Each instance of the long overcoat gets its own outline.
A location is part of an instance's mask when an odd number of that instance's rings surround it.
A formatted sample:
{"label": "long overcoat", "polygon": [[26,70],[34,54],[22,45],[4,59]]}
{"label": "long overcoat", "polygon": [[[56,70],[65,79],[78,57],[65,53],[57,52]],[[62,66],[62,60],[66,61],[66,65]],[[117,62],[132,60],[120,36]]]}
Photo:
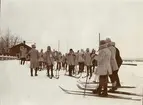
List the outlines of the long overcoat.
{"label": "long overcoat", "polygon": [[39,64],[38,66],[39,53],[38,50],[37,50],[33,48],[33,49],[30,50],[28,54],[30,57],[30,68],[34,68],[34,69],[38,68]]}
{"label": "long overcoat", "polygon": [[111,75],[112,73],[111,64],[110,66],[111,55],[111,51],[107,48],[107,44],[102,45],[100,46],[99,53],[97,57],[97,67],[96,74],[99,75]]}

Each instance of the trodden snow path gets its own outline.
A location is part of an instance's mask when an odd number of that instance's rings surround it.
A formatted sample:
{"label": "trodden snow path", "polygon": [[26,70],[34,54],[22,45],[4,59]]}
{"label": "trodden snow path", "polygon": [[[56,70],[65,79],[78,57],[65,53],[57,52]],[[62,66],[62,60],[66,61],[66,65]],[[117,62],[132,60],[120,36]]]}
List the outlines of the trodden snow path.
{"label": "trodden snow path", "polygon": [[[140,101],[123,100],[115,99],[108,99],[96,97],[90,97],[86,96],[86,97],[65,94],[59,87],[59,86],[63,86],[64,88],[74,90],[79,90],[76,86],[77,82],[77,79],[69,77],[63,75],[65,71],[61,71],[60,74],[61,75],[59,79],[50,79],[46,77],[46,71],[39,71],[38,73],[38,77],[30,77],[29,70],[29,64],[26,63],[24,66],[19,64],[19,61],[15,60],[11,61],[0,61],[0,105],[96,105],[94,104],[103,105],[140,105],[143,103]],[[118,90],[130,91],[138,93],[142,93],[143,81],[143,71],[142,69],[143,65],[133,66],[124,66],[126,65],[122,66],[120,71],[119,73],[121,80],[122,83],[126,85],[137,86],[137,88],[133,89],[120,89]],[[140,97],[136,97],[140,99],[142,98]],[[85,81],[84,78],[83,81]],[[128,96],[131,97],[133,96]]]}

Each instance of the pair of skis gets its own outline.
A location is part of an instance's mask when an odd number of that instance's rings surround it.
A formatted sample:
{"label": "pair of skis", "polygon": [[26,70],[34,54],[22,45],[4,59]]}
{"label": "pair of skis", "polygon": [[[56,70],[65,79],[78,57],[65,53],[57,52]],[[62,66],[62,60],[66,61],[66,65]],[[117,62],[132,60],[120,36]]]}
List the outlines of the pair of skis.
{"label": "pair of skis", "polygon": [[[61,90],[65,92],[66,94],[77,95],[82,95],[96,97],[100,97],[99,95],[95,94],[94,94],[91,92],[89,92],[77,91],[64,89],[63,87],[59,86]],[[102,97],[103,98],[107,98],[118,99],[122,99],[136,101],[141,101],[141,99],[134,98],[130,97],[126,97],[114,95],[108,94],[108,96],[106,97]]]}
{"label": "pair of skis", "polygon": [[[78,81],[79,84],[77,84],[77,86],[79,89],[84,90],[84,93],[85,91],[94,91],[97,86],[95,85],[98,84],[98,82],[94,82],[94,85],[90,85],[90,84],[88,84],[87,79],[86,82],[82,82],[80,80]],[[109,93],[116,93],[116,94],[135,95],[135,96],[143,96],[143,95],[139,95],[140,94],[130,93],[130,92],[122,92],[122,91],[108,91]],[[122,86],[118,88],[136,88],[135,86]],[[112,86],[108,86],[108,88],[112,88]],[[81,84],[79,85],[79,84]]]}
{"label": "pair of skis", "polygon": [[[107,91],[110,93],[120,94],[129,95],[139,96],[143,96],[143,95],[129,92],[117,91]],[[94,91],[96,89],[94,88],[84,88],[84,85],[81,85],[77,84],[77,87],[81,90]]]}
{"label": "pair of skis", "polygon": [[[96,84],[99,84],[99,82],[86,82],[88,83],[78,80],[77,82],[80,84],[84,85],[87,84],[88,86],[87,87],[91,88],[95,87]],[[121,88],[137,88],[134,86],[128,86],[122,85],[124,86],[118,87]],[[112,88],[112,86],[108,86],[108,88]],[[112,83],[107,83],[110,84]]]}
{"label": "pair of skis", "polygon": [[[101,97],[99,95],[95,94],[93,94],[93,92],[95,89],[95,87],[93,87],[91,88],[88,83],[88,78],[86,78],[86,82],[80,82],[82,81],[78,82],[81,84],[77,84],[77,87],[81,90],[83,91],[68,90],[63,88],[59,86],[61,90],[68,94],[77,95],[92,96],[97,97]],[[111,91],[108,91],[108,93],[109,93],[107,97],[103,97],[106,98],[110,98],[119,99],[123,99],[137,101],[141,101],[141,99],[137,99],[130,97],[121,96],[113,95],[114,94],[119,94],[131,96],[137,96],[142,97],[143,95],[138,94],[129,92],[117,91],[113,91],[115,92]],[[130,86],[123,86],[120,88],[134,88],[136,87]],[[95,82],[92,84],[96,84],[99,82]],[[108,88],[111,88],[111,86],[108,86]],[[112,96],[111,94],[112,93]]]}

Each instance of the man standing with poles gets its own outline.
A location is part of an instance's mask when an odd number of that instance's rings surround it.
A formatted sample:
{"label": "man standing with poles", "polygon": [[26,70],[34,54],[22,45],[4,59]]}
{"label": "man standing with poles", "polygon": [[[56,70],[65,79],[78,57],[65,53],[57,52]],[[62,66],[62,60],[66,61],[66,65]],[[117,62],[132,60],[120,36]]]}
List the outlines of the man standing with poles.
{"label": "man standing with poles", "polygon": [[[53,76],[54,77],[53,73],[54,59],[54,55],[51,50],[51,47],[49,46],[48,45],[47,50],[44,54],[44,58],[46,63],[47,69],[47,75],[51,80]],[[51,71],[51,76],[50,73],[50,69]]]}
{"label": "man standing with poles", "polygon": [[101,40],[100,43],[99,52],[97,62],[98,63],[97,67],[96,74],[99,75],[99,87],[95,90],[92,92],[99,95],[100,96],[104,97],[108,96],[107,90],[108,80],[108,75],[111,75],[112,73],[112,71],[110,63],[111,56],[111,52],[107,47],[108,44],[107,44],[105,40]]}
{"label": "man standing with poles", "polygon": [[73,76],[73,73],[75,65],[75,59],[76,57],[74,53],[73,49],[70,49],[68,54],[67,57],[68,67],[69,71],[68,69],[69,73],[69,76]]}

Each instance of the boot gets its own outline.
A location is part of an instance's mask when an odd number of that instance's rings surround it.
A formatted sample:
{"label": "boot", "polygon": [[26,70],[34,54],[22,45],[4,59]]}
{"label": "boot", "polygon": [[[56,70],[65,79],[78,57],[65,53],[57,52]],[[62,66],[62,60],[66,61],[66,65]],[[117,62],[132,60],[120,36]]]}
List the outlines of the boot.
{"label": "boot", "polygon": [[117,90],[117,87],[112,87],[109,91],[109,92],[113,92]]}
{"label": "boot", "polygon": [[89,79],[91,79],[92,75],[90,75]]}
{"label": "boot", "polygon": [[82,73],[82,71],[83,70],[79,69],[78,74]]}
{"label": "boot", "polygon": [[103,97],[107,97],[108,95],[107,91],[107,87],[106,84],[103,88],[103,90],[99,96]]}
{"label": "boot", "polygon": [[31,72],[31,76],[33,76],[33,69],[31,67],[30,72]]}
{"label": "boot", "polygon": [[[54,77],[53,72],[53,65],[51,65],[51,77]],[[59,71],[58,70],[58,72],[59,72]]]}
{"label": "boot", "polygon": [[38,69],[36,67],[35,72],[35,76],[38,76],[37,71]]}
{"label": "boot", "polygon": [[49,70],[47,70],[47,74],[48,78],[50,75],[49,74]]}
{"label": "boot", "polygon": [[25,59],[23,62],[23,66],[25,63]]}
{"label": "boot", "polygon": [[87,75],[86,76],[88,77],[90,72],[89,71],[90,67],[89,69],[89,66],[87,66]]}
{"label": "boot", "polygon": [[54,77],[53,72],[53,70],[51,70],[51,77]]}
{"label": "boot", "polygon": [[119,83],[115,86],[119,88],[121,87],[121,84]]}
{"label": "boot", "polygon": [[96,89],[91,92],[94,94],[98,94],[98,90]]}
{"label": "boot", "polygon": [[22,59],[20,64],[22,65]]}
{"label": "boot", "polygon": [[98,96],[103,97],[107,97],[108,95],[108,93],[103,91],[104,92],[100,92],[102,93]]}
{"label": "boot", "polygon": [[113,83],[112,84],[112,88],[108,91],[113,92],[116,90],[117,90],[116,81]]}
{"label": "boot", "polygon": [[101,92],[101,87],[99,87],[91,92],[93,92],[93,94],[100,94]]}
{"label": "boot", "polygon": [[72,76],[72,69],[70,65],[69,70],[69,76]]}
{"label": "boot", "polygon": [[117,81],[116,85],[117,87],[121,87],[120,80],[118,74],[117,75],[116,81]]}

